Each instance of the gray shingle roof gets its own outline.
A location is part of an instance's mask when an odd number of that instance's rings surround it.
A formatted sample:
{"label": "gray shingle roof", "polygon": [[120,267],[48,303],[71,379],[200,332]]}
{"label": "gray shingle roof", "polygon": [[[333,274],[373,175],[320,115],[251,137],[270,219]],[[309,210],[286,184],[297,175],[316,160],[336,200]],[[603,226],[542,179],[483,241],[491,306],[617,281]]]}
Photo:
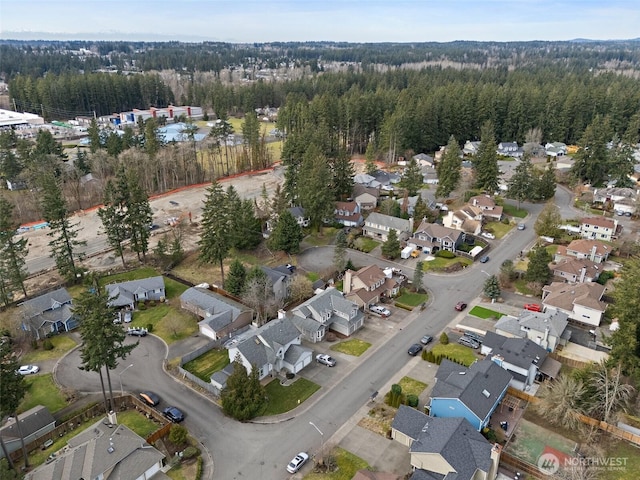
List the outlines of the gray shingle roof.
{"label": "gray shingle roof", "polygon": [[410,224],[409,220],[404,219],[383,214],[376,212],[372,212],[367,218],[364,225],[372,225],[374,229],[376,225],[383,225],[395,230],[400,234],[402,232],[409,232],[410,228]]}
{"label": "gray shingle roof", "polygon": [[504,316],[497,321],[495,327],[498,330],[502,330],[523,337],[526,335],[521,328],[523,327],[540,332],[544,332],[548,327],[550,336],[560,337],[565,330],[568,324],[568,314],[559,311],[541,312],[535,312],[523,309],[518,318]]}
{"label": "gray shingle roof", "polygon": [[311,298],[292,310],[290,314],[293,322],[300,331],[306,333],[320,330],[322,325],[328,328],[333,323],[347,324],[359,322],[362,315],[358,308],[357,304],[345,298],[341,292],[332,287],[330,287]]}
{"label": "gray shingle roof", "polygon": [[67,304],[72,302],[72,299],[68,292],[64,287],[23,302],[23,310],[30,316],[35,316],[44,312],[50,310],[59,304]]}
{"label": "gray shingle roof", "polygon": [[135,295],[145,292],[152,291],[165,288],[163,276],[155,276],[142,279],[113,283],[105,286],[111,300],[109,303],[114,306],[123,306],[128,305],[135,301]]}
{"label": "gray shingle roof", "polygon": [[414,439],[409,451],[440,454],[453,468],[456,472],[449,475],[445,478],[460,480],[472,480],[477,469],[487,473],[491,465],[491,445],[465,418],[432,418],[421,412],[409,407],[401,405],[392,424],[392,428],[402,432]]}
{"label": "gray shingle roof", "polygon": [[301,335],[298,330],[288,318],[281,318],[268,323],[257,329],[254,334],[237,344],[237,348],[250,364],[256,365],[259,368],[273,360],[270,358],[272,352],[277,352],[279,348],[288,344]]}
{"label": "gray shingle roof", "polygon": [[[20,424],[20,432],[24,438],[37,432],[46,426],[55,423],[55,419],[46,407],[38,405],[18,415],[18,420]],[[13,438],[19,439],[20,437],[15,421],[11,420],[6,422],[5,426],[0,429],[0,436],[2,436],[5,442]]]}
{"label": "gray shingle roof", "polygon": [[206,289],[197,287],[192,287],[184,291],[180,297],[181,301],[197,307],[212,314],[232,310],[234,320],[242,311],[248,311],[249,309],[243,305],[233,300]]}
{"label": "gray shingle roof", "polygon": [[510,338],[488,331],[483,339],[483,346],[492,348],[491,355],[499,355],[503,357],[505,361],[513,365],[528,369],[535,360],[539,366],[544,361],[548,354],[546,350],[530,340],[525,338]]}

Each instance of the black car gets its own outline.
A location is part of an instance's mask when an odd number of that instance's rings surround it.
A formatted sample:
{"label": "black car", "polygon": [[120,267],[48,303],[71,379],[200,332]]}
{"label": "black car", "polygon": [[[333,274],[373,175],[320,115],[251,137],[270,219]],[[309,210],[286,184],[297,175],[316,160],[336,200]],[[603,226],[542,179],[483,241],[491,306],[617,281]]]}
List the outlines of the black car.
{"label": "black car", "polygon": [[149,391],[142,391],[144,392],[140,392],[139,396],[142,401],[148,405],[153,407],[157,406],[160,402],[160,399],[158,395],[153,392]]}
{"label": "black car", "polygon": [[170,406],[172,407],[168,407],[163,410],[163,415],[171,421],[175,423],[178,423],[184,420],[184,414],[176,407]]}
{"label": "black car", "polygon": [[417,344],[414,344],[409,348],[408,353],[411,356],[415,356],[419,354],[422,351],[423,347],[421,344],[415,343]]}

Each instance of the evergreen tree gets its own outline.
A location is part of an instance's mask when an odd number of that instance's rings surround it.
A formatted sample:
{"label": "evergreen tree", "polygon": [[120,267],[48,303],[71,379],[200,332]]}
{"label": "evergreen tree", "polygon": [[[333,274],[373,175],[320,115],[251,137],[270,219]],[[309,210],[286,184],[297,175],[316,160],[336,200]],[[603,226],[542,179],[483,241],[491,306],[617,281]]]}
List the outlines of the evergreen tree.
{"label": "evergreen tree", "polygon": [[288,210],[281,213],[277,221],[269,239],[269,244],[272,249],[275,250],[283,251],[289,254],[294,254],[299,252],[300,246],[303,236],[302,229],[293,216]]}
{"label": "evergreen tree", "polygon": [[608,180],[608,176],[610,172],[610,154],[607,144],[612,138],[612,131],[609,119],[596,115],[591,124],[588,125],[578,143],[579,149],[574,156],[574,164],[571,170],[574,176],[579,180],[590,184],[593,186],[600,186]]}
{"label": "evergreen tree", "polygon": [[25,282],[29,273],[26,268],[26,257],[28,253],[27,244],[27,238],[16,238],[16,232],[18,225],[13,218],[13,205],[0,195],[0,301],[8,306],[15,292],[21,291],[26,298]]}
{"label": "evergreen tree", "polygon": [[90,150],[91,153],[95,153],[102,147],[101,143],[101,139],[100,132],[97,121],[94,117],[91,121],[90,125],[87,130],[89,140]]}
{"label": "evergreen tree", "polygon": [[51,256],[55,261],[59,274],[68,281],[75,282],[83,270],[76,263],[78,247],[86,245],[86,242],[76,240],[78,235],[77,225],[70,222],[66,203],[57,180],[52,174],[44,174],[41,180],[42,195],[41,200],[41,205],[45,220],[49,225],[49,231],[47,235],[51,237],[49,244],[51,251]]}
{"label": "evergreen tree", "polygon": [[549,265],[552,259],[551,256],[544,245],[539,245],[534,248],[529,256],[529,263],[524,278],[529,282],[535,282],[545,286],[549,281],[552,275]]}
{"label": "evergreen tree", "polygon": [[254,203],[250,200],[240,198],[235,188],[231,185],[227,188],[226,195],[226,210],[233,213],[230,216],[230,237],[231,246],[239,250],[249,250],[255,248],[262,241],[262,230],[260,220],[256,217]]}
{"label": "evergreen tree", "polygon": [[231,213],[227,209],[226,196],[221,185],[215,181],[207,190],[201,221],[202,229],[201,237],[198,243],[200,247],[200,259],[206,263],[213,263],[215,262],[219,264],[223,286],[224,284],[224,268],[223,263],[227,256],[231,247]]}
{"label": "evergreen tree", "polygon": [[422,285],[424,274],[424,262],[418,261],[414,270],[413,283],[413,287],[414,291],[419,292],[422,290]]}
{"label": "evergreen tree", "polygon": [[347,244],[347,236],[343,228],[337,232],[336,241],[334,249],[333,264],[336,271],[341,273],[345,271],[347,260],[346,252]]}
{"label": "evergreen tree", "polygon": [[547,236],[555,238],[560,234],[559,226],[561,225],[562,219],[558,208],[554,203],[548,202],[538,216],[534,225],[534,230],[538,236]]}
{"label": "evergreen tree", "polygon": [[127,207],[127,213],[126,222],[131,235],[131,248],[137,255],[139,260],[146,262],[146,257],[149,247],[149,241],[151,234],[150,225],[152,224],[153,214],[149,201],[149,197],[140,183],[136,172],[133,169],[128,172],[127,177],[129,196],[129,203]]}
{"label": "evergreen tree", "polygon": [[369,142],[366,149],[365,156],[366,161],[365,162],[365,172],[369,175],[373,176],[379,170],[375,162],[375,147],[373,142]]}
{"label": "evergreen tree", "polygon": [[[5,337],[0,343],[0,420],[8,416],[15,416],[18,408],[28,389],[23,376],[16,373],[19,367],[18,362],[18,358],[12,350],[12,342]],[[25,466],[29,466],[28,457],[25,447],[23,435],[20,432],[20,425],[17,421],[15,424],[18,429],[19,436],[22,440],[23,457],[25,460]],[[11,468],[13,468],[13,464],[5,448],[4,440],[1,447],[5,450],[5,458],[9,459]]]}
{"label": "evergreen tree", "polygon": [[254,418],[258,413],[266,400],[266,396],[263,388],[260,383],[256,366],[252,364],[251,373],[248,373],[239,356],[233,361],[233,370],[227,379],[226,384],[221,393],[221,401],[224,412],[231,417],[243,422]]}
{"label": "evergreen tree", "polygon": [[481,128],[481,143],[477,153],[473,158],[473,162],[475,170],[475,181],[476,187],[488,193],[492,193],[498,191],[498,181],[499,173],[497,149],[493,124],[489,121],[486,121]]}
{"label": "evergreen tree", "polygon": [[634,184],[630,177],[634,172],[635,161],[633,144],[618,140],[617,136],[614,136],[611,149],[609,152],[609,160],[610,168],[609,173],[612,181],[615,181],[615,185],[620,188],[625,187],[633,188]]}
{"label": "evergreen tree", "polygon": [[555,196],[556,184],[555,168],[550,164],[545,170],[541,176],[534,184],[534,199],[539,200],[547,200],[551,199]]}
{"label": "evergreen tree", "polygon": [[353,191],[355,171],[347,152],[341,149],[336,159],[332,163],[333,186],[337,200],[343,200],[349,197]]}
{"label": "evergreen tree", "polygon": [[388,232],[387,240],[383,244],[381,248],[382,254],[385,258],[392,260],[400,256],[401,250],[401,245],[396,230],[392,229]]}
{"label": "evergreen tree", "polygon": [[[127,215],[126,205],[121,203],[113,181],[109,180],[105,186],[103,203],[105,205],[96,212],[102,223],[109,244],[114,250],[117,255],[120,256],[123,268],[126,264],[124,257],[124,248],[123,243],[129,236],[127,225],[125,220]],[[124,175],[124,168],[122,172]]]}
{"label": "evergreen tree", "polygon": [[446,198],[458,187],[461,177],[461,163],[462,161],[460,148],[453,134],[449,139],[446,149],[441,161],[437,166],[438,182],[436,193],[436,198]]}
{"label": "evergreen tree", "polygon": [[515,199],[518,203],[518,208],[520,208],[521,203],[532,198],[533,192],[532,186],[534,177],[533,174],[533,168],[531,162],[531,158],[529,153],[525,153],[520,162],[516,167],[513,175],[508,182],[507,198]]}
{"label": "evergreen tree", "polygon": [[401,187],[407,190],[409,196],[415,196],[422,189],[424,180],[421,169],[416,160],[412,157],[399,183]]}
{"label": "evergreen tree", "polygon": [[247,272],[241,261],[237,258],[235,258],[230,265],[230,266],[225,285],[225,289],[231,294],[237,297],[240,297],[245,288]]}
{"label": "evergreen tree", "polygon": [[492,275],[485,281],[483,289],[484,295],[494,301],[499,298],[501,293],[500,286],[498,279],[495,275]]}
{"label": "evergreen tree", "polygon": [[304,209],[305,215],[309,218],[311,226],[320,232],[324,220],[332,217],[335,207],[333,201],[335,197],[331,185],[332,180],[330,171],[325,158],[316,146],[311,146],[304,155],[302,164],[300,170],[300,177],[305,181],[298,185],[298,191],[301,205]]}

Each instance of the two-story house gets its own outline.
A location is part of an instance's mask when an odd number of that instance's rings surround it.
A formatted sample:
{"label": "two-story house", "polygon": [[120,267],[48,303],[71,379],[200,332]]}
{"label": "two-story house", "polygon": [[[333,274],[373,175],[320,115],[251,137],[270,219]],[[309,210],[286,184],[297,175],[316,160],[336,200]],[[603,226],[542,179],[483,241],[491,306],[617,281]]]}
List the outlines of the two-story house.
{"label": "two-story house", "polygon": [[464,418],[433,418],[411,407],[401,405],[396,414],[391,426],[391,435],[394,440],[409,448],[410,463],[414,470],[411,480],[443,480],[447,479],[464,480],[493,480],[497,476],[501,450],[499,445],[493,445]]}
{"label": "two-story house", "polygon": [[78,320],[74,317],[72,309],[72,299],[68,292],[64,287],[25,301],[20,304],[22,316],[22,329],[25,331],[30,331],[36,339],[43,339],[49,334],[66,332],[75,328],[79,325]]}
{"label": "two-story house", "polygon": [[258,378],[261,380],[270,374],[292,373],[297,374],[305,367],[311,363],[313,355],[312,351],[301,345],[301,332],[297,329],[289,318],[281,317],[268,323],[259,328],[253,333],[228,349],[229,358],[232,363],[237,357],[250,374],[253,368],[258,368]]}
{"label": "two-story house", "polygon": [[410,241],[424,251],[430,253],[434,253],[440,250],[445,250],[455,252],[458,246],[462,244],[465,236],[464,232],[450,228],[445,227],[441,225],[430,223],[423,221],[413,235]]}
{"label": "two-story house", "polygon": [[596,281],[602,271],[600,266],[588,259],[566,258],[556,262],[551,267],[554,276],[562,279],[567,282],[578,283]]}
{"label": "two-story house", "polygon": [[466,205],[455,211],[449,210],[443,220],[443,225],[448,228],[456,229],[468,234],[479,235],[482,230],[483,210],[478,207],[470,205]]}
{"label": "two-story house", "polygon": [[563,313],[573,320],[591,326],[599,326],[607,304],[601,300],[606,290],[606,287],[597,283],[572,283],[554,282],[543,287],[542,303],[546,307],[546,311],[555,311]]}
{"label": "two-story house", "polygon": [[483,219],[485,219],[488,221],[501,221],[503,216],[503,207],[496,204],[494,199],[488,195],[477,195],[469,199],[469,204],[482,210]]}
{"label": "two-story house", "polygon": [[607,241],[611,242],[617,238],[617,230],[618,224],[617,220],[608,218],[601,216],[596,217],[589,217],[581,219],[580,234],[582,238],[597,240]]}
{"label": "two-story house", "polygon": [[363,235],[383,242],[387,241],[389,232],[395,230],[399,239],[402,241],[410,236],[413,230],[413,218],[407,220],[383,214],[377,212],[373,212],[366,218],[363,230]]}
{"label": "two-story house", "polygon": [[554,142],[545,144],[545,152],[547,156],[553,157],[557,157],[567,155],[567,145],[561,142]]}
{"label": "two-story house", "polygon": [[581,239],[571,241],[568,246],[559,246],[554,257],[555,262],[564,258],[571,257],[578,259],[587,259],[597,264],[605,262],[611,253],[611,248],[609,245],[597,240]]}
{"label": "two-story house", "polygon": [[364,325],[364,315],[357,304],[345,298],[342,293],[334,288],[330,287],[291,310],[289,317],[293,323],[306,339],[314,343],[323,340],[328,329],[345,336],[350,336]]}
{"label": "two-story house", "polygon": [[478,151],[481,144],[481,142],[479,141],[466,141],[463,147],[462,152],[465,156],[471,156],[475,155]]}
{"label": "two-story house", "polygon": [[275,298],[279,300],[285,300],[290,296],[291,290],[291,284],[293,280],[293,267],[290,265],[281,265],[276,267],[260,266],[261,270],[264,272],[271,283]]}
{"label": "two-story house", "polygon": [[509,337],[514,337],[527,338],[539,345],[546,350],[552,352],[560,345],[565,345],[571,336],[571,331],[567,329],[568,321],[568,316],[565,312],[555,311],[536,312],[528,310],[522,310],[518,317],[514,317],[506,315],[500,318],[495,325],[495,329],[496,333]]}
{"label": "two-story house", "polygon": [[528,391],[537,378],[556,378],[560,370],[561,363],[548,356],[547,350],[527,338],[517,337],[511,338],[489,331],[485,334],[481,347],[481,354],[485,355],[492,361],[513,375],[509,385],[519,390]]}
{"label": "two-story house", "polygon": [[392,298],[398,294],[400,289],[400,285],[394,278],[389,278],[379,266],[375,265],[370,265],[355,272],[349,269],[345,271],[343,282],[343,291],[347,299],[366,309],[368,306],[379,302],[382,297]]}
{"label": "two-story house", "polygon": [[434,417],[444,417],[448,418],[461,417],[465,418],[476,430],[480,431],[488,425],[491,416],[504,396],[511,381],[512,375],[490,360],[486,358],[479,362],[475,362],[468,368],[459,364],[444,359],[439,366],[435,376],[436,381],[431,393],[429,416]]}
{"label": "two-story house", "polygon": [[360,205],[357,202],[353,201],[351,202],[336,202],[334,213],[334,221],[346,227],[359,227],[364,224],[364,220],[361,211]]}
{"label": "two-story house", "polygon": [[413,158],[420,167],[435,167],[435,162],[433,157],[424,153],[421,153],[414,156],[413,157]]}
{"label": "two-story house", "polygon": [[497,146],[496,154],[516,158],[522,157],[523,153],[523,149],[518,146],[517,142],[500,142]]}
{"label": "two-story house", "polygon": [[380,195],[380,189],[368,187],[360,185],[355,184],[352,192],[352,196],[354,200],[359,207],[361,212],[369,211],[375,209],[377,206]]}

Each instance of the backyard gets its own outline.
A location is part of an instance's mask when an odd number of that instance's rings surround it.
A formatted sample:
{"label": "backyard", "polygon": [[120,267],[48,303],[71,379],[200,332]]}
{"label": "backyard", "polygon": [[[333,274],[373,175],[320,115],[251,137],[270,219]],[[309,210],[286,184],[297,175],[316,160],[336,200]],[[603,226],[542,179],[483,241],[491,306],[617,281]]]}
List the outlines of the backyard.
{"label": "backyard", "polygon": [[196,376],[205,382],[209,382],[212,374],[221,370],[227,366],[230,362],[228,352],[226,349],[212,349],[202,355],[184,364],[183,368]]}

